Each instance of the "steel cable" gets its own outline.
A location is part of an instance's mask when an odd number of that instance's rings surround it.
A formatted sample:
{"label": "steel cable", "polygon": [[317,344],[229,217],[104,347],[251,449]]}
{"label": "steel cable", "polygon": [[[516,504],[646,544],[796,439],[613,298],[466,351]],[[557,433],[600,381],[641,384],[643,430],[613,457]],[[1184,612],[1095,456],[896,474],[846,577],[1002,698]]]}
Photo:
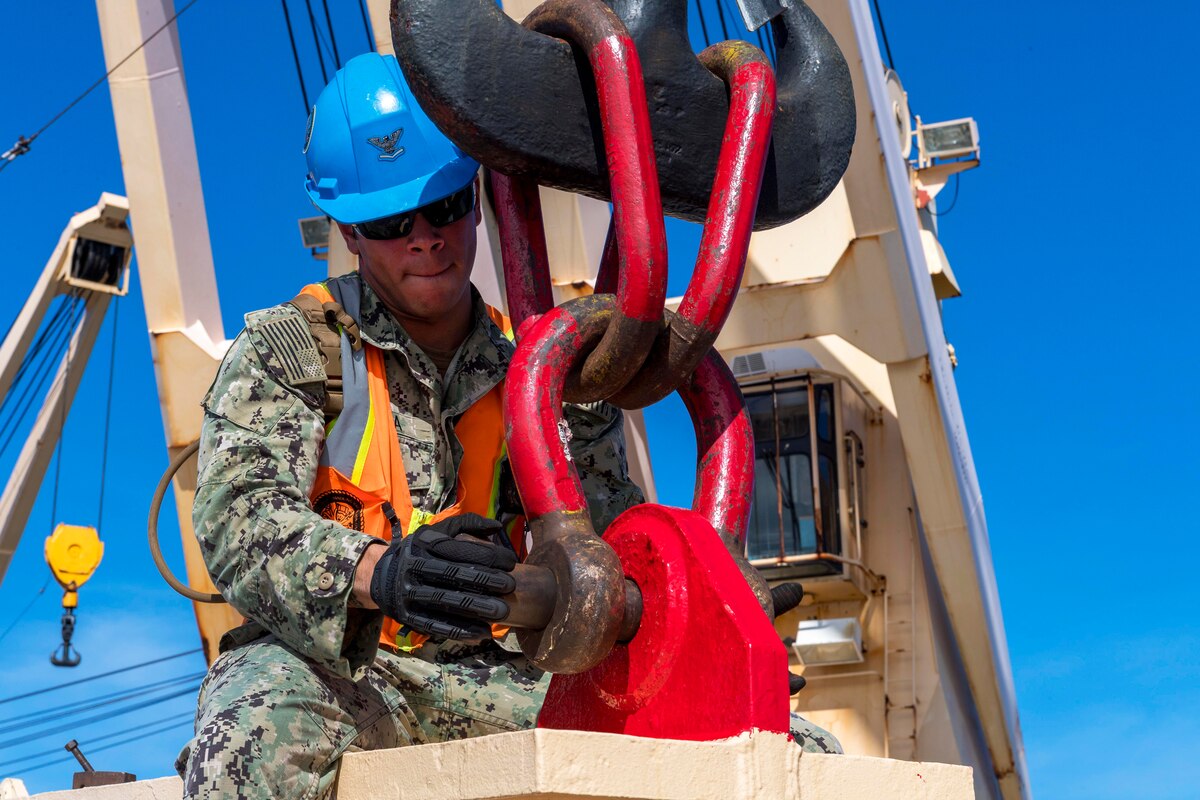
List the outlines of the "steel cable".
{"label": "steel cable", "polygon": [[21,620],[43,594],[48,586],[51,578],[47,578],[43,585],[29,602],[0,635],[0,640],[3,640],[8,634]]}
{"label": "steel cable", "polygon": [[[50,317],[50,321],[44,324],[36,339],[27,352],[12,381],[12,385],[19,383],[29,368],[35,356],[39,354],[49,339],[50,333],[58,327],[65,312],[70,305],[64,300],[56,305],[54,314]],[[0,407],[0,412],[7,405],[11,393],[7,393]]]}
{"label": "steel cable", "polygon": [[106,479],[106,473],[109,437],[111,425],[111,418],[112,400],[115,371],[115,359],[120,302],[114,300],[110,352],[110,359],[103,439],[101,451],[100,484],[96,527],[98,535],[102,528]]}
{"label": "steel cable", "polygon": [[715,0],[715,5],[718,16],[719,23],[722,31],[723,40],[729,40],[730,37],[721,0]]}
{"label": "steel cable", "polygon": [[0,165],[1,171],[18,156],[27,153],[31,144],[44,132],[95,89],[109,78],[112,74],[146,46],[151,41],[174,22],[199,0],[191,0],[184,7],[175,12],[172,16],[128,54],[64,108],[56,114],[30,137],[20,136],[18,142],[9,153],[15,153]]}
{"label": "steel cable", "polygon": [[[70,403],[68,399],[71,370],[74,353],[71,345],[73,337],[67,339],[65,358],[65,366],[62,372],[62,386],[57,401],[60,408],[60,421],[56,447],[54,480],[52,493],[51,514],[50,524],[51,528],[56,524],[57,516],[57,508],[61,471],[62,456],[65,438],[65,427]],[[73,332],[78,330],[79,321],[86,312],[87,302],[83,300],[81,304],[83,309],[76,318],[75,323],[72,327]]]}
{"label": "steel cable", "polygon": [[52,686],[0,699],[0,705],[86,683],[114,675],[123,673],[193,654],[202,652],[202,648],[194,648],[185,651],[120,668],[86,678],[66,682]]}
{"label": "steel cable", "polygon": [[336,41],[336,37],[333,26],[329,9],[328,0],[322,0],[325,17],[329,34],[329,38],[332,49],[332,53],[335,65],[340,69],[342,64]]}
{"label": "steel cable", "polygon": [[34,731],[25,731],[19,736],[9,739],[0,741],[0,748],[10,747],[19,744],[92,724],[128,714],[180,697],[197,692],[201,682],[196,683],[175,692],[125,708],[75,720],[55,727],[40,731],[34,725]]}
{"label": "steel cable", "polygon": [[328,84],[329,80],[321,47],[322,42],[319,36],[314,13],[312,7],[311,0],[305,0],[305,2],[314,40],[314,46],[316,50],[322,76],[322,86]]}
{"label": "steel cable", "polygon": [[36,339],[27,352],[10,385],[9,389],[0,405],[0,414],[9,407],[13,397],[12,387],[22,383],[24,376],[31,370],[36,359],[42,354],[43,350],[50,341],[52,336],[57,336],[58,329],[62,326],[65,314],[73,307],[64,296],[62,303],[58,303],[54,313],[48,322],[44,324]]}
{"label": "steel cable", "polygon": [[[173,686],[188,682],[200,680],[206,675],[206,671],[201,671],[158,681],[131,689],[126,689],[95,697],[72,704],[64,704],[11,717],[0,720],[0,726],[10,726],[35,717],[46,717],[52,715],[63,717],[126,701]],[[10,731],[6,728],[0,728],[0,733],[6,734]]]}
{"label": "steel cable", "polygon": [[700,24],[703,37],[706,48],[712,44],[708,31],[703,8],[701,4],[701,0],[695,0],[695,4],[698,18]]}
{"label": "steel cable", "polygon": [[949,204],[946,208],[940,211],[935,211],[927,207],[929,214],[934,217],[942,217],[950,213],[956,205],[959,195],[959,183],[961,172],[954,175],[955,180],[954,191]]}
{"label": "steel cable", "polygon": [[[17,403],[18,409],[11,413],[5,426],[8,432],[0,446],[0,453],[4,453],[20,428],[19,424],[28,413],[34,399],[40,392],[50,374],[50,366],[59,360],[67,348],[71,337],[67,336],[56,341],[46,357],[38,368],[40,372],[35,380],[31,382],[23,381]],[[77,302],[71,305],[72,318],[68,324],[69,330],[73,331],[81,315]],[[30,393],[35,386],[40,390],[35,394]]]}
{"label": "steel cable", "polygon": [[364,26],[364,31],[366,38],[368,50],[373,51],[377,49],[374,41],[374,37],[372,33],[364,0],[358,0]]}
{"label": "steel cable", "polygon": [[[143,727],[138,734],[98,747],[92,747],[91,744],[129,733],[130,729],[125,729],[93,738],[81,743],[81,749],[86,745],[88,754],[101,752],[142,739],[157,735],[192,721],[195,715],[191,712],[168,717],[150,724],[159,726],[149,730]],[[0,763],[0,767],[8,768],[13,772],[25,773],[73,760],[73,755],[64,755],[29,766],[14,766],[39,757],[50,755],[54,750],[27,756]]]}
{"label": "steel cable", "polygon": [[888,60],[888,67],[894,71],[895,67],[891,49],[878,0],[873,0],[874,8],[885,50]]}
{"label": "steel cable", "polygon": [[303,75],[303,71],[301,65],[295,40],[294,33],[287,5],[287,0],[281,0],[286,26],[292,51],[303,101],[305,115],[309,114],[311,109]]}

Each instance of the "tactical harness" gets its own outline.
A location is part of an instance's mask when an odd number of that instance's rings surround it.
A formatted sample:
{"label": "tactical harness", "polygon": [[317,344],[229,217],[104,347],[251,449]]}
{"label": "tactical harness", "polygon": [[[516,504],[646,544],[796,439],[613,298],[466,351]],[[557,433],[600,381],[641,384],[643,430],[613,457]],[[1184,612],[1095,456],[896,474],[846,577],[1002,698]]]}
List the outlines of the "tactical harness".
{"label": "tactical harness", "polygon": [[303,316],[308,325],[317,348],[324,371],[324,400],[322,410],[327,423],[337,417],[344,409],[343,378],[341,352],[341,337],[344,332],[353,349],[358,351],[363,346],[358,324],[338,302],[332,300],[324,302],[306,293],[302,293],[289,301]]}

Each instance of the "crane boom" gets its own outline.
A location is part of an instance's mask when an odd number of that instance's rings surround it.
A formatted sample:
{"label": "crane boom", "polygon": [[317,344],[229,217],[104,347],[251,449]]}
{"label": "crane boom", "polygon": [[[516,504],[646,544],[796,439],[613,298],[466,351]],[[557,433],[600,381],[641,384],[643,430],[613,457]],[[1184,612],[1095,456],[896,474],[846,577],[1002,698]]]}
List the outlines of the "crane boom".
{"label": "crane boom", "polygon": [[[84,311],[73,327],[68,345],[59,362],[55,376],[0,497],[0,579],[1,583],[24,531],[42,481],[62,431],[62,425],[74,397],[113,294],[124,294],[132,242],[127,224],[128,208],[126,198],[105,193],[94,207],[74,215],[63,232],[35,286],[0,348],[0,401],[8,396],[21,366],[54,298],[71,291],[84,300]],[[98,264],[103,275],[93,274]]]}

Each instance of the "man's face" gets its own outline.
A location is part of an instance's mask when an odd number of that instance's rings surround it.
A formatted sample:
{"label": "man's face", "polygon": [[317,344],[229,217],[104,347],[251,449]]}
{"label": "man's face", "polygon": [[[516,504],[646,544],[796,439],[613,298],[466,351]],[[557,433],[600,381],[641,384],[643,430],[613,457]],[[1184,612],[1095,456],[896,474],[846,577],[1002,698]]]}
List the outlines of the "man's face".
{"label": "man's face", "polygon": [[474,210],[458,221],[439,227],[432,226],[422,213],[417,215],[410,235],[401,238],[386,240],[373,240],[362,237],[350,225],[338,224],[350,253],[360,256],[360,274],[401,322],[406,318],[434,324],[448,314],[470,302],[470,277],[477,246],[476,227],[482,219],[477,178]]}

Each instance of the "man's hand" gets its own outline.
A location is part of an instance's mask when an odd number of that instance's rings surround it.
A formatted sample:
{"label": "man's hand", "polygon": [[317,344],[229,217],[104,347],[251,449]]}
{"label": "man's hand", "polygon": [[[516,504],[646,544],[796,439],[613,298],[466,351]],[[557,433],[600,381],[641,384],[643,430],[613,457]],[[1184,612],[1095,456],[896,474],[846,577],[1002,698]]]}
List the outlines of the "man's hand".
{"label": "man's hand", "polygon": [[483,540],[503,531],[498,522],[472,514],[465,514],[421,527],[407,537],[394,539],[375,565],[370,581],[370,597],[388,616],[418,632],[450,639],[482,638],[491,634],[488,622],[502,619],[509,613],[508,605],[497,596],[513,592],[516,584],[510,573],[517,562],[513,552]]}

